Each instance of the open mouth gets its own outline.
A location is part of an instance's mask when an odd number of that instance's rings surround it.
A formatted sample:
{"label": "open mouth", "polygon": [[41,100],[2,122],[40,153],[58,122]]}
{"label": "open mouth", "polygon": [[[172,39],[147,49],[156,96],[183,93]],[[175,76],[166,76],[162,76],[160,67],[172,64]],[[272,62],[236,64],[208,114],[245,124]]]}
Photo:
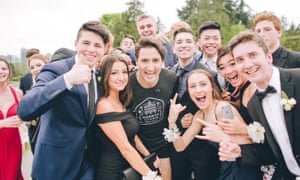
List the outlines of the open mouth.
{"label": "open mouth", "polygon": [[237,82],[239,78],[237,77],[239,77],[238,74],[234,74],[236,75],[227,76],[226,80],[227,79],[231,84],[233,84]]}
{"label": "open mouth", "polygon": [[198,103],[204,103],[206,99],[206,96],[196,96],[195,99]]}

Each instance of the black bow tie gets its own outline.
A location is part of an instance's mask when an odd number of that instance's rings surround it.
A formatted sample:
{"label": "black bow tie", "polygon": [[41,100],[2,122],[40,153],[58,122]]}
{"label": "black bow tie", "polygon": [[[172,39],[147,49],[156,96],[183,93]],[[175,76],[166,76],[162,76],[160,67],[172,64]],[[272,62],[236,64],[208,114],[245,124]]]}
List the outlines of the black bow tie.
{"label": "black bow tie", "polygon": [[272,86],[269,85],[266,90],[262,91],[263,92],[256,91],[256,94],[259,98],[261,102],[262,100],[263,99],[264,99],[267,94],[270,93],[271,94],[272,93],[276,93],[276,89]]}

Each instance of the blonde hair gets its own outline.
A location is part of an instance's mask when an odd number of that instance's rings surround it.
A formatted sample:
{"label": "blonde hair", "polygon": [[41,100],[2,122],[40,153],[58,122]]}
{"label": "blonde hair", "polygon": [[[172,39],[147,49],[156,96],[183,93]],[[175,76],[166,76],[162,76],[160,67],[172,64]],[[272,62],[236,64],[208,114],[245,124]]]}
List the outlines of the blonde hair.
{"label": "blonde hair", "polygon": [[31,60],[36,59],[38,59],[42,61],[46,64],[49,62],[49,58],[47,56],[40,54],[35,54],[31,56],[28,60],[28,66],[30,66],[30,64]]}

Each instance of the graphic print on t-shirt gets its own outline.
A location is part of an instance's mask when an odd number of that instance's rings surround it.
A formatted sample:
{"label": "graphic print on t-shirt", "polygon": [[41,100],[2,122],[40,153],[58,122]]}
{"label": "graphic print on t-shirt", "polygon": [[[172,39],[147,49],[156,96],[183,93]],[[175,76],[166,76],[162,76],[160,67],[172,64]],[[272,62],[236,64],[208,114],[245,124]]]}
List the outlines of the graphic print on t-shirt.
{"label": "graphic print on t-shirt", "polygon": [[139,124],[142,125],[148,125],[155,124],[163,120],[164,111],[164,107],[165,105],[163,100],[151,97],[148,97],[135,107],[136,117],[139,121]]}

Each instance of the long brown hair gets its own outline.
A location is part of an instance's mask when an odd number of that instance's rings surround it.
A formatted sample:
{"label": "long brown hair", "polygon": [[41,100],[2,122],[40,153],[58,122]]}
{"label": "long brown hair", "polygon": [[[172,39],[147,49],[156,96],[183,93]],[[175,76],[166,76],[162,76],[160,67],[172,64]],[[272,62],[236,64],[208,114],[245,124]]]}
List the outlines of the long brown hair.
{"label": "long brown hair", "polygon": [[100,76],[101,74],[100,87],[101,93],[100,97],[108,97],[109,95],[110,89],[108,81],[112,70],[113,64],[117,62],[121,62],[125,64],[127,71],[128,78],[128,82],[125,88],[121,92],[120,91],[119,98],[122,104],[126,107],[130,106],[132,101],[132,89],[129,76],[129,69],[126,61],[122,56],[115,54],[105,55],[104,57],[101,64],[100,69],[101,69]]}
{"label": "long brown hair", "polygon": [[212,92],[213,98],[217,100],[222,100],[221,93],[220,95],[219,89],[212,75],[212,74],[207,71],[200,69],[194,69],[196,70],[192,70],[187,76],[186,83],[186,88],[188,89],[189,84],[188,84],[190,77],[194,74],[203,74],[208,77],[209,80],[212,86],[213,91]]}

